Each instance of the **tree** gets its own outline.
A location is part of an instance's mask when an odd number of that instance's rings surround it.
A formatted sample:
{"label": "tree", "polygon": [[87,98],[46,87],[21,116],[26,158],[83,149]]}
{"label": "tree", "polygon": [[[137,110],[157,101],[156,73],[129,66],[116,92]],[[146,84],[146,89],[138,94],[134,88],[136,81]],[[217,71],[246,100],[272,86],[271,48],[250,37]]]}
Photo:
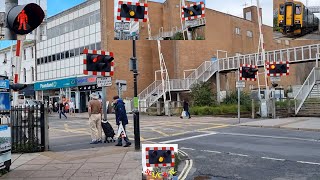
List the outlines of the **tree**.
{"label": "tree", "polygon": [[214,104],[215,103],[215,99],[212,92],[211,91],[211,83],[209,82],[203,82],[195,85],[191,88],[191,97],[193,101],[195,106],[210,106]]}

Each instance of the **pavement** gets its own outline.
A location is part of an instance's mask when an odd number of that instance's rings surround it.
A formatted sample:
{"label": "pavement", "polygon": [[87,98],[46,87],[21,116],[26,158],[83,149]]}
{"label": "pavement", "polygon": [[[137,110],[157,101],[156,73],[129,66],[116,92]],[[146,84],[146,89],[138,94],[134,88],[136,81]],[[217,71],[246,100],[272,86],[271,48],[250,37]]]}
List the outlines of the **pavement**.
{"label": "pavement", "polygon": [[253,121],[251,122],[241,123],[240,126],[263,127],[266,128],[276,128],[291,129],[295,130],[314,131],[320,131],[320,118],[310,117],[290,117],[290,118],[270,119]]}
{"label": "pavement", "polygon": [[33,180],[37,179],[46,180],[88,180],[86,179],[95,180],[111,180],[140,179],[142,178],[141,155],[140,151],[136,152],[133,147],[125,148],[110,146],[103,146],[99,147],[94,147],[86,149],[66,151],[62,152],[50,152],[52,151],[38,153],[24,154],[12,154],[12,161],[11,172],[4,175],[1,179],[24,180]]}

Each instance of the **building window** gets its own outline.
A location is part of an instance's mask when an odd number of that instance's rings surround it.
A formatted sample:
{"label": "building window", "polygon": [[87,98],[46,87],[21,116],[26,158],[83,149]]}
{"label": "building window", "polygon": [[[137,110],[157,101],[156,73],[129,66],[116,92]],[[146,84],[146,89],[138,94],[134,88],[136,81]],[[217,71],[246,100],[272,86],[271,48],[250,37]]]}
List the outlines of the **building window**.
{"label": "building window", "polygon": [[253,36],[253,32],[251,31],[247,31],[247,37],[248,37],[252,38]]}
{"label": "building window", "polygon": [[41,58],[41,64],[45,63],[44,62],[44,58]]}
{"label": "building window", "polygon": [[33,46],[32,48],[31,46],[31,54],[32,60],[34,57]]}
{"label": "building window", "polygon": [[37,64],[40,64],[40,59],[37,59]]}
{"label": "building window", "polygon": [[60,60],[60,53],[59,53],[57,54],[56,55],[56,60]]}
{"label": "building window", "polygon": [[65,58],[69,58],[69,51],[66,51],[65,54]]}
{"label": "building window", "polygon": [[71,57],[75,56],[74,51],[74,49],[73,49],[71,50],[70,51],[70,57]]}
{"label": "building window", "polygon": [[51,62],[51,56],[52,55],[48,56],[48,62]]}
{"label": "building window", "polygon": [[81,53],[79,53],[79,48],[76,48],[75,51],[75,56],[77,56]]}
{"label": "building window", "polygon": [[96,44],[96,49],[99,50],[101,49],[101,42],[97,43]]}
{"label": "building window", "polygon": [[239,27],[236,27],[235,30],[236,34],[240,35],[241,32]]}
{"label": "building window", "polygon": [[83,51],[85,47],[80,47],[80,54],[84,52]]}
{"label": "building window", "polygon": [[46,61],[43,63],[47,63],[48,61],[48,57],[46,56],[44,61]]}
{"label": "building window", "polygon": [[32,81],[34,81],[34,67],[31,67],[32,75]]}
{"label": "building window", "polygon": [[52,55],[52,61],[55,61],[56,59],[56,55],[54,55],[56,54]]}
{"label": "building window", "polygon": [[[90,47],[93,51],[95,48],[95,44],[91,44]],[[98,50],[97,48],[96,50]]]}
{"label": "building window", "polygon": [[26,68],[23,69],[24,78],[24,82],[26,82],[27,77],[26,76]]}
{"label": "building window", "polygon": [[251,21],[252,20],[251,11],[247,12],[246,11],[245,17],[246,15],[245,19]]}
{"label": "building window", "polygon": [[24,49],[24,60],[28,59],[26,57],[26,49]]}
{"label": "building window", "polygon": [[64,59],[64,53],[61,53],[61,59]]}

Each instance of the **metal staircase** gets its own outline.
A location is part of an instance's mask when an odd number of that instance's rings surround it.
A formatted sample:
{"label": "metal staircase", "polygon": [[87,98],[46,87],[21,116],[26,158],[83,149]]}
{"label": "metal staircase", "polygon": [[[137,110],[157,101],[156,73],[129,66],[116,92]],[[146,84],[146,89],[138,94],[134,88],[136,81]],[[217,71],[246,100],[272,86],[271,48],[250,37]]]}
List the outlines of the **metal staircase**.
{"label": "metal staircase", "polygon": [[320,84],[320,68],[316,67],[314,67],[307,78],[294,98],[295,102],[295,114],[297,115],[302,106],[306,100],[311,94],[311,92],[316,93],[314,92],[318,90],[318,84]]}
{"label": "metal staircase", "polygon": [[[187,77],[183,79],[170,79],[169,83],[170,85],[170,91],[183,91],[190,90],[190,87],[197,82],[206,81],[217,71],[230,71],[239,69],[239,64],[255,64],[258,66],[265,66],[260,55],[262,54],[254,53],[252,54],[241,55],[225,58],[221,58],[215,61],[206,61],[201,64],[196,70]],[[317,58],[317,53],[320,53],[320,44],[315,44],[311,45],[290,48],[270,51],[266,51],[265,55],[267,61],[272,62],[289,61],[289,63],[294,63],[310,61],[315,61]],[[140,102],[144,102],[144,107],[148,107],[160,98],[163,94],[163,90],[161,81],[155,81],[151,84],[138,95]],[[301,99],[302,95],[296,97]]]}
{"label": "metal staircase", "polygon": [[163,90],[162,82],[160,81],[155,81],[144,90],[138,95],[139,101],[142,102],[142,103],[144,107],[148,107],[152,105],[154,103],[165,93],[169,91],[189,91],[192,86],[193,85],[200,82],[204,82],[208,81],[211,76],[218,70],[218,61],[205,61],[193,72],[188,76],[184,79],[171,79],[165,84],[165,88]]}

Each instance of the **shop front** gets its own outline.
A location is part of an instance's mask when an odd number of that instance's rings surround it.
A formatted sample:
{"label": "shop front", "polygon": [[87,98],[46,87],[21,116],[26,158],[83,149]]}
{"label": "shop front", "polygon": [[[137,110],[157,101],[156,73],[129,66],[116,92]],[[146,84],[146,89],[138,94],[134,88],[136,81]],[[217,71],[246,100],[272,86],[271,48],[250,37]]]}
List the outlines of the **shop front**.
{"label": "shop front", "polygon": [[76,105],[76,109],[80,112],[88,112],[88,103],[90,99],[90,97],[89,97],[91,93],[97,93],[101,99],[102,97],[102,91],[101,87],[97,87],[96,80],[96,76],[87,76],[83,77],[78,77],[77,80],[78,92],[77,94],[79,95],[78,102],[80,102]]}
{"label": "shop front", "polygon": [[77,100],[76,96],[77,90],[77,78],[73,77],[74,78],[69,78],[53,80],[49,81],[37,82],[34,85],[34,89],[36,92],[36,100],[40,100],[46,103],[47,103],[51,102],[54,106],[54,104],[58,104],[60,100],[67,100],[65,101],[73,100],[75,104],[77,104]]}

